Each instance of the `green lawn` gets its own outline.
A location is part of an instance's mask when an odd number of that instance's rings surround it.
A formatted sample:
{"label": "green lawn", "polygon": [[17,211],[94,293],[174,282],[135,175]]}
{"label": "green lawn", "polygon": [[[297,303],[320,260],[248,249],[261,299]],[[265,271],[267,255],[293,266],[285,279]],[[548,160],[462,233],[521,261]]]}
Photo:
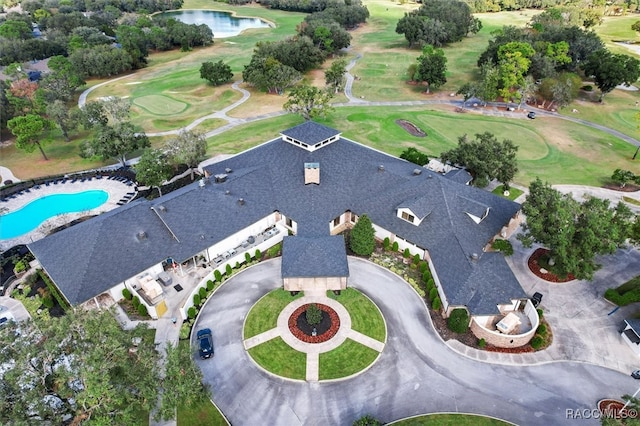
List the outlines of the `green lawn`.
{"label": "green lawn", "polygon": [[245,320],[244,331],[244,340],[276,327],[277,323],[277,319],[281,311],[290,303],[297,298],[302,297],[302,293],[299,293],[295,296],[291,296],[290,292],[280,289],[278,289],[270,292],[259,300],[251,309]]}
{"label": "green lawn", "polygon": [[327,380],[346,377],[357,373],[366,368],[375,361],[379,354],[377,351],[361,344],[348,338],[344,343],[337,348],[333,350],[319,355],[319,380]]}
{"label": "green lawn", "polygon": [[504,187],[503,185],[499,185],[499,186],[495,188],[492,192],[492,193],[508,199],[513,201],[514,200],[524,193],[523,192],[523,191],[517,188],[511,187],[509,189],[509,195],[505,197],[504,194]]}
{"label": "green lawn", "polygon": [[433,414],[414,417],[410,419],[402,420],[391,423],[395,426],[497,426],[512,425],[512,423],[492,418],[470,414]]}
{"label": "green lawn", "polygon": [[341,295],[337,296],[331,291],[327,292],[328,297],[338,301],[346,308],[350,315],[352,323],[352,329],[368,336],[381,342],[385,342],[386,338],[386,326],[383,318],[377,306],[367,297],[356,289],[350,287],[341,291]]}
{"label": "green lawn", "polygon": [[196,406],[186,407],[188,406],[179,406],[177,410],[177,426],[225,426],[229,424],[217,407],[209,401],[205,401],[201,404]]}
{"label": "green lawn", "polygon": [[283,377],[300,380],[306,380],[306,354],[295,350],[288,345],[280,336],[247,350],[255,362],[266,370],[272,373]]}

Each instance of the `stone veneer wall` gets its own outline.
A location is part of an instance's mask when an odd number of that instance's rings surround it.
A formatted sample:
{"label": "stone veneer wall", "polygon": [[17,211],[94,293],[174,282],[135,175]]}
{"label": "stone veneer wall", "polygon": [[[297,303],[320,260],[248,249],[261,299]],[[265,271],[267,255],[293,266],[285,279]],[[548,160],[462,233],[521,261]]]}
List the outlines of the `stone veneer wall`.
{"label": "stone veneer wall", "polygon": [[504,334],[496,330],[490,330],[482,325],[477,317],[472,317],[470,329],[478,339],[484,339],[487,343],[500,348],[514,348],[526,345],[532,338],[535,334],[539,324],[539,318],[536,310],[530,301],[527,301],[525,308],[525,313],[528,317],[531,323],[532,327],[528,332],[521,334]]}

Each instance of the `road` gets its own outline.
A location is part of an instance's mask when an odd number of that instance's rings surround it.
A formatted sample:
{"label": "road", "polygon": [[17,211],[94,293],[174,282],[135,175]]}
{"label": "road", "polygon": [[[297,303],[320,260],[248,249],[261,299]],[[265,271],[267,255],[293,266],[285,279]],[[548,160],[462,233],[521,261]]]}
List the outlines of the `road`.
{"label": "road", "polygon": [[[310,383],[276,378],[256,366],[243,349],[242,340],[243,321],[251,306],[263,295],[281,285],[279,260],[264,262],[237,275],[223,285],[207,303],[197,321],[196,328],[209,327],[213,330],[216,353],[213,359],[197,361],[213,394],[213,399],[234,425],[328,425],[349,424],[365,414],[370,414],[384,422],[429,412],[463,412],[490,415],[523,425],[573,424],[576,420],[566,419],[566,410],[591,410],[599,399],[634,392],[637,383],[629,376],[601,367],[582,363],[562,362],[533,366],[516,366],[489,364],[473,360],[458,354],[447,347],[434,330],[424,304],[409,285],[388,271],[359,259],[349,258],[350,285],[366,293],[381,309],[388,326],[388,339],[382,355],[370,369],[355,378],[327,383]],[[591,419],[580,424],[599,424],[598,420]]]}

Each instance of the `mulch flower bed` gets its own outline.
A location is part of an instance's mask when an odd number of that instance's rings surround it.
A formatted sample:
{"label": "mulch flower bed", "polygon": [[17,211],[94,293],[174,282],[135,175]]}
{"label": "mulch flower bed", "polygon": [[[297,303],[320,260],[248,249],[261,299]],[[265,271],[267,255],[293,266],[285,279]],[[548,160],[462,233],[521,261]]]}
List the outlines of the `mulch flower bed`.
{"label": "mulch flower bed", "polygon": [[635,184],[630,184],[630,183],[623,186],[625,187],[620,187],[620,185],[616,184],[607,184],[603,185],[604,188],[621,192],[635,192],[640,190],[640,186],[639,186]]}
{"label": "mulch flower bed", "polygon": [[399,120],[395,120],[395,123],[399,125],[406,131],[413,136],[418,137],[426,137],[426,133],[411,122],[401,119],[397,119]]}
{"label": "mulch flower bed", "polygon": [[538,262],[540,258],[549,253],[549,249],[537,248],[528,259],[528,266],[532,273],[544,280],[555,283],[562,283],[574,280],[575,278],[573,274],[568,274],[566,277],[562,278],[555,274],[547,270],[543,272],[541,267]]}
{"label": "mulch flower bed", "polygon": [[624,412],[620,412],[624,406],[624,403],[620,401],[612,399],[603,399],[598,402],[598,408],[603,418],[609,418],[620,419],[631,418],[635,419],[638,415],[638,414],[635,408],[627,407]]}
{"label": "mulch flower bed", "polygon": [[322,343],[327,341],[334,337],[340,326],[340,322],[338,314],[329,306],[317,303],[316,306],[323,312],[323,319],[321,323],[315,326],[317,333],[316,337],[312,335],[313,326],[306,325],[305,313],[309,304],[304,305],[295,310],[289,318],[288,325],[291,332],[296,338],[306,343]]}

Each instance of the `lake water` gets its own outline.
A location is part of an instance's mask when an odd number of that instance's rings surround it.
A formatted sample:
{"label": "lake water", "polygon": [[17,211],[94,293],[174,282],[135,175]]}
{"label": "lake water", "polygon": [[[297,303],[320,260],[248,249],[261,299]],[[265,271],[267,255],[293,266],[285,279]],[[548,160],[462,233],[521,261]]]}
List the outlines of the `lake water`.
{"label": "lake water", "polygon": [[179,11],[166,12],[158,15],[160,16],[173,18],[187,24],[207,24],[212,30],[215,38],[223,38],[237,36],[244,30],[252,28],[269,28],[269,24],[257,18],[232,17],[230,13],[217,11],[203,10],[185,10]]}

